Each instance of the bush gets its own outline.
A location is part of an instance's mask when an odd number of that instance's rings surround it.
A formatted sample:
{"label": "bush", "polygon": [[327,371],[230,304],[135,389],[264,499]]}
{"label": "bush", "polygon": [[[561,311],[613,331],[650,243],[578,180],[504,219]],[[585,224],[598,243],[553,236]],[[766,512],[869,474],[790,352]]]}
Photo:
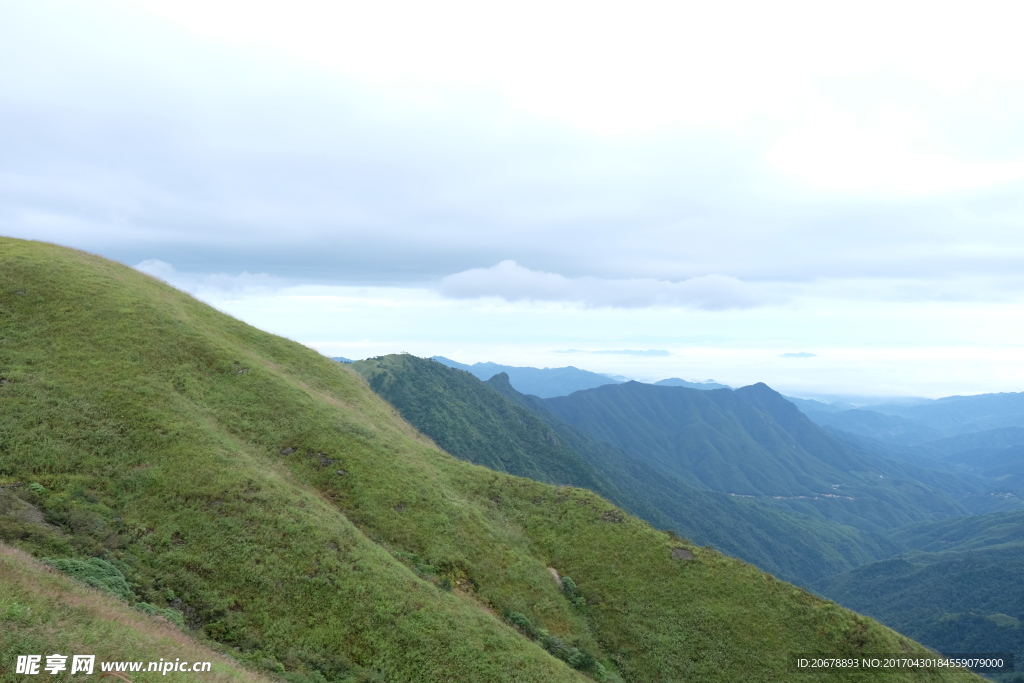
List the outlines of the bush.
{"label": "bush", "polygon": [[507,621],[513,625],[523,633],[531,637],[536,637],[536,632],[531,622],[524,614],[517,612],[511,612],[506,616]]}
{"label": "bush", "polygon": [[183,614],[177,610],[170,608],[160,608],[145,602],[140,602],[133,606],[138,610],[147,614],[162,617],[175,624],[181,628],[185,628],[185,622]]}
{"label": "bush", "polygon": [[570,603],[577,607],[581,607],[585,605],[585,599],[572,578],[568,576],[562,576],[561,581],[562,589]]}
{"label": "bush", "polygon": [[46,564],[66,573],[76,579],[91,586],[110,592],[127,601],[132,601],[135,597],[122,573],[114,566],[102,559],[94,557],[85,561],[67,558],[49,559],[43,560]]}

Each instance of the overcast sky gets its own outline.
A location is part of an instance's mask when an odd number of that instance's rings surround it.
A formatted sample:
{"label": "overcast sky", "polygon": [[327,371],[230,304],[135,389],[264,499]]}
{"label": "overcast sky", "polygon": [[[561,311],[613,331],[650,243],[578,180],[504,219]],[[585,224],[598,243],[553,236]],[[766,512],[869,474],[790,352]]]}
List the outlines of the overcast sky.
{"label": "overcast sky", "polygon": [[1024,13],[1017,3],[856,2],[322,2],[0,0],[0,233],[74,246],[140,267],[264,329],[301,341],[325,353],[356,358],[397,351],[512,364],[580,367],[650,380],[673,376],[745,384],[762,380],[787,392],[924,396],[1024,390],[1024,41],[1018,36]]}

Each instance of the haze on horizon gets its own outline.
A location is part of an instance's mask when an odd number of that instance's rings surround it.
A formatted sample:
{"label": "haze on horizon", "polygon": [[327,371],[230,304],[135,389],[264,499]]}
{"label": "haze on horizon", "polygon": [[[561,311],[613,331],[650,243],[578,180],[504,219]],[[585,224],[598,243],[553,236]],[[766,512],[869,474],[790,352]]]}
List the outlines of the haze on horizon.
{"label": "haze on horizon", "polygon": [[1021,10],[1012,2],[865,2],[843,7],[811,2],[635,3],[623,7],[577,2],[468,3],[165,0],[38,1],[0,5],[0,234],[73,246],[137,266],[251,323],[333,355],[359,358],[398,351],[515,365],[580,367],[649,381],[671,376],[741,385],[760,381],[792,393],[943,396],[1024,389],[1024,45],[1017,36]]}

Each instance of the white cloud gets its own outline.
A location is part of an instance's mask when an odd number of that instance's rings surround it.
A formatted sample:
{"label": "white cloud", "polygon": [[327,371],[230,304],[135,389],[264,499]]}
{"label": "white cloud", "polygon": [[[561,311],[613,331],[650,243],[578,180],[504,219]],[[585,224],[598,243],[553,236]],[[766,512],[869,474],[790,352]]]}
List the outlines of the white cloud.
{"label": "white cloud", "polygon": [[650,278],[606,279],[591,277],[570,278],[560,274],[530,270],[511,260],[505,260],[490,268],[475,268],[442,278],[438,286],[439,293],[452,298],[472,298],[495,297],[510,301],[553,301],[582,304],[587,307],[637,308],[650,306],[695,308],[707,310],[740,309],[778,303],[778,299],[750,284],[733,277],[718,275],[705,275],[674,282]]}
{"label": "white cloud", "polygon": [[157,259],[146,259],[133,267],[137,270],[157,278],[179,289],[202,298],[214,292],[224,295],[243,293],[250,294],[265,294],[283,288],[288,282],[282,278],[265,273],[254,274],[243,272],[237,275],[222,273],[198,273],[182,272],[175,269],[173,265]]}

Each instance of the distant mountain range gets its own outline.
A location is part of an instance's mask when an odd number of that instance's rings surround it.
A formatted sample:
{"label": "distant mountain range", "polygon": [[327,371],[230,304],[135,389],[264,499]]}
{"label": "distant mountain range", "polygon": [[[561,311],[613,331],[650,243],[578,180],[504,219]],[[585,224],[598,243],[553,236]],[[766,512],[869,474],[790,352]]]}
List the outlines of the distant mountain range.
{"label": "distant mountain range", "polygon": [[905,445],[917,445],[960,434],[967,434],[1003,428],[1024,427],[1024,393],[1000,393],[971,396],[953,396],[929,401],[921,400],[913,404],[886,403],[836,411],[836,406],[803,400],[790,399],[818,423],[892,444]]}
{"label": "distant mountain range", "polygon": [[[491,362],[481,362],[470,365],[465,364],[440,356],[430,358],[452,368],[464,370],[485,381],[498,374],[505,373],[513,387],[521,393],[546,398],[568,395],[574,392],[611,384],[618,384],[632,380],[621,376],[601,374],[579,369],[572,366],[557,368],[543,368],[508,366]],[[677,378],[659,380],[656,384],[668,386],[681,386],[704,390],[730,388],[726,385],[709,380],[702,382],[693,382]]]}
{"label": "distant mountain range", "polygon": [[542,368],[507,366],[491,362],[479,362],[472,365],[463,364],[441,356],[433,356],[432,359],[449,367],[460,369],[469,372],[484,382],[499,373],[507,374],[512,385],[521,393],[539,396],[543,398],[563,395],[608,384],[616,384],[622,381],[609,376],[580,369],[571,366],[558,368]]}
{"label": "distant mountain range", "polygon": [[[651,523],[718,548],[878,618],[945,652],[1004,651],[1024,656],[1021,634],[1024,606],[999,596],[1018,589],[1024,569],[1021,497],[1012,491],[1024,478],[1024,428],[1006,427],[939,438],[942,432],[924,422],[897,415],[785,397],[762,384],[735,389],[696,390],[685,382],[607,384],[545,399],[520,393],[503,372],[481,383],[473,375],[404,354],[360,361],[352,366],[410,422],[455,456],[505,472],[590,488]],[[799,408],[823,422],[838,415],[871,437],[815,424]],[[1002,507],[1013,511],[973,515]],[[912,445],[917,438],[931,440],[922,446]],[[988,423],[972,415],[972,424]]]}
{"label": "distant mountain range", "polygon": [[663,386],[678,386],[702,390],[727,389],[732,389],[727,385],[718,383],[713,380],[707,380],[703,382],[693,382],[676,378],[670,378],[657,381],[653,384]]}
{"label": "distant mountain range", "polygon": [[[812,586],[839,572],[868,561],[885,557],[899,549],[871,533],[784,510],[773,503],[735,496],[693,485],[677,475],[663,472],[619,448],[579,430],[550,410],[549,401],[517,392],[503,372],[483,383],[468,373],[410,355],[393,355],[358,361],[352,365],[380,395],[393,404],[407,420],[455,456],[499,470],[552,483],[588,487],[661,528],[669,528],[699,543],[708,543],[792,581]],[[643,385],[656,392],[703,394],[692,389]]]}

